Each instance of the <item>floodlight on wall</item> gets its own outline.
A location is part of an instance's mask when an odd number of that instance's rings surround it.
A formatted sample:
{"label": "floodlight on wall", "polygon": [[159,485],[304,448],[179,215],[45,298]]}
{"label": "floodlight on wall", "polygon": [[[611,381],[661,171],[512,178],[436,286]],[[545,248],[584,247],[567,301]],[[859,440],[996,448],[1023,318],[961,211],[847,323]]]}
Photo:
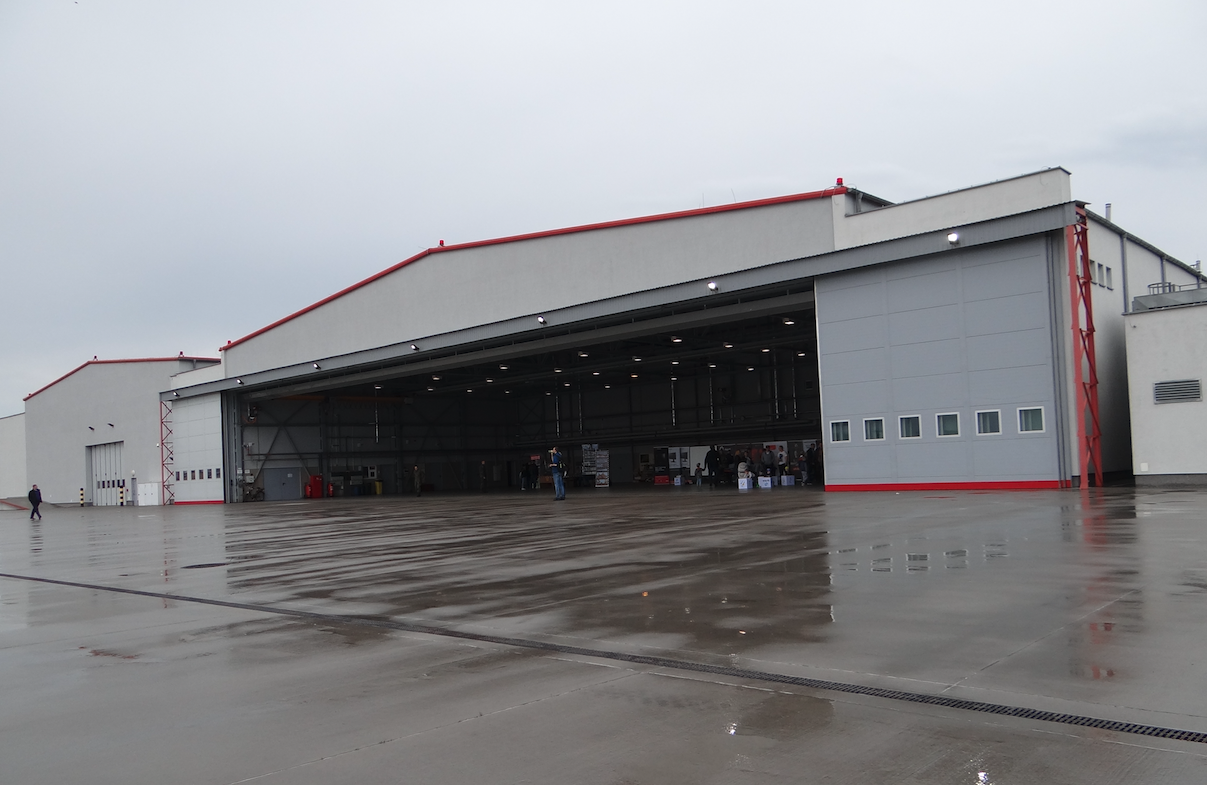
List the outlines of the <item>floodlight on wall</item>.
{"label": "floodlight on wall", "polygon": [[239,385],[243,385],[243,381],[240,379],[236,379],[236,384]]}
{"label": "floodlight on wall", "polygon": [[410,349],[414,351],[419,351],[419,348],[417,344],[413,343],[410,344]]}
{"label": "floodlight on wall", "polygon": [[547,323],[546,319],[542,316],[538,316],[537,319],[538,323],[542,325],[546,325]]}
{"label": "floodlight on wall", "polygon": [[711,281],[706,285],[709,291],[714,293],[719,291],[719,286],[716,281]]}
{"label": "floodlight on wall", "polygon": [[312,363],[313,369],[317,370],[321,369],[320,365],[316,362],[317,363]]}
{"label": "floodlight on wall", "polygon": [[949,244],[954,245],[958,244],[960,238],[958,233],[953,231],[947,235],[947,240]]}
{"label": "floodlight on wall", "polygon": [[179,393],[174,391],[173,392],[172,394],[174,398],[178,398],[179,397]]}

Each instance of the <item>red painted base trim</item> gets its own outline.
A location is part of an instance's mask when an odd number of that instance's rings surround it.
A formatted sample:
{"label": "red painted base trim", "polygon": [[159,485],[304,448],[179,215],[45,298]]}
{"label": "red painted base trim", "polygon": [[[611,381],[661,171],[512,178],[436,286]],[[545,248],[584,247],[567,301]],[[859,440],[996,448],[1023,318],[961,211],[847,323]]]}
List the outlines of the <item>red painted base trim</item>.
{"label": "red painted base trim", "polygon": [[1059,489],[1066,486],[1066,482],[1059,480],[1032,480],[1034,481],[959,482],[901,483],[845,484],[839,485],[826,484],[825,491],[844,492],[908,491],[965,490],[1040,490]]}
{"label": "red painted base trim", "polygon": [[216,504],[224,504],[225,502],[221,500],[206,500],[184,501],[177,500],[173,503],[178,506],[183,505],[193,505]]}
{"label": "red painted base trim", "polygon": [[6,500],[0,499],[0,504],[4,504],[15,509],[20,510],[28,510],[29,508],[16,504],[9,502]]}

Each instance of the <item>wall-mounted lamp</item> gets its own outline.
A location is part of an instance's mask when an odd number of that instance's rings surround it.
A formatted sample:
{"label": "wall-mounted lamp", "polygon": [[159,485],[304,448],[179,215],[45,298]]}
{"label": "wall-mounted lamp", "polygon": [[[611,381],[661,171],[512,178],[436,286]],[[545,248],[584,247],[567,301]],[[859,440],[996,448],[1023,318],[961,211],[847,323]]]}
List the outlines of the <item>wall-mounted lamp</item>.
{"label": "wall-mounted lamp", "polygon": [[96,429],[92,426],[88,426],[88,428],[90,431],[94,431]]}
{"label": "wall-mounted lamp", "polygon": [[242,385],[244,384],[242,380],[240,379],[236,379],[237,386],[238,385]]}
{"label": "wall-mounted lamp", "polygon": [[115,427],[113,423],[108,423],[106,424],[110,427]]}
{"label": "wall-mounted lamp", "polygon": [[537,319],[538,323],[542,325],[546,325],[547,323],[546,319],[542,316],[538,316]]}
{"label": "wall-mounted lamp", "polygon": [[320,365],[316,362],[317,363],[312,363],[313,368],[317,370],[321,369]]}
{"label": "wall-mounted lamp", "polygon": [[414,351],[419,351],[419,348],[417,344],[413,343],[410,344],[410,349]]}
{"label": "wall-mounted lamp", "polygon": [[953,231],[947,235],[947,240],[949,244],[954,245],[958,244],[960,238],[958,233]]}
{"label": "wall-mounted lamp", "polygon": [[174,398],[179,398],[179,393],[175,391],[174,390],[172,394]]}
{"label": "wall-mounted lamp", "polygon": [[719,291],[719,285],[714,281],[710,281],[707,285],[708,290],[715,293]]}

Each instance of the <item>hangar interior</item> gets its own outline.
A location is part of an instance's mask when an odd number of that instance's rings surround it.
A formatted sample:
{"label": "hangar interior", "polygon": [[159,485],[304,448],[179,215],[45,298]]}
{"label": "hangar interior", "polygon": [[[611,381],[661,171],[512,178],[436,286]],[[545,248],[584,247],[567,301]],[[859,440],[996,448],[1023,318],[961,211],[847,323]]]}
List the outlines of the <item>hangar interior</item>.
{"label": "hangar interior", "polygon": [[[596,444],[610,453],[612,483],[651,481],[672,469],[660,448],[719,444],[746,449],[791,442],[797,455],[821,435],[815,321],[811,280],[784,286],[637,311],[541,331],[520,342],[514,336],[424,357],[278,387],[234,393],[243,482],[269,498],[290,498],[306,492],[303,484],[312,476],[331,486],[312,489],[311,493],[395,493],[411,489],[410,468],[419,464],[426,484],[443,489],[467,490],[518,485],[520,467],[557,443],[570,460],[572,476],[581,474],[581,444]],[[302,467],[297,477],[287,476],[292,467]]]}

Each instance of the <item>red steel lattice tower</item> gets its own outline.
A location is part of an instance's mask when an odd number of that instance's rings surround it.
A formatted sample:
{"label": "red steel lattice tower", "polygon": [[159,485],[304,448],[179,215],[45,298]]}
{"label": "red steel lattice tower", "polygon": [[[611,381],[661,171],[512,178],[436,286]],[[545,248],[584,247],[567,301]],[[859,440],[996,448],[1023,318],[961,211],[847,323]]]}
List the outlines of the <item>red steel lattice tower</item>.
{"label": "red steel lattice tower", "polygon": [[1066,243],[1068,254],[1073,340],[1073,354],[1076,419],[1080,480],[1080,487],[1089,488],[1091,471],[1095,479],[1094,485],[1102,486],[1101,433],[1098,399],[1098,377],[1096,361],[1092,300],[1092,273],[1088,245],[1088,224],[1084,206],[1077,204],[1075,223],[1066,227]]}
{"label": "red steel lattice tower", "polygon": [[174,459],[172,447],[172,407],[169,401],[161,401],[160,416],[161,481],[163,494],[162,504],[174,504]]}

